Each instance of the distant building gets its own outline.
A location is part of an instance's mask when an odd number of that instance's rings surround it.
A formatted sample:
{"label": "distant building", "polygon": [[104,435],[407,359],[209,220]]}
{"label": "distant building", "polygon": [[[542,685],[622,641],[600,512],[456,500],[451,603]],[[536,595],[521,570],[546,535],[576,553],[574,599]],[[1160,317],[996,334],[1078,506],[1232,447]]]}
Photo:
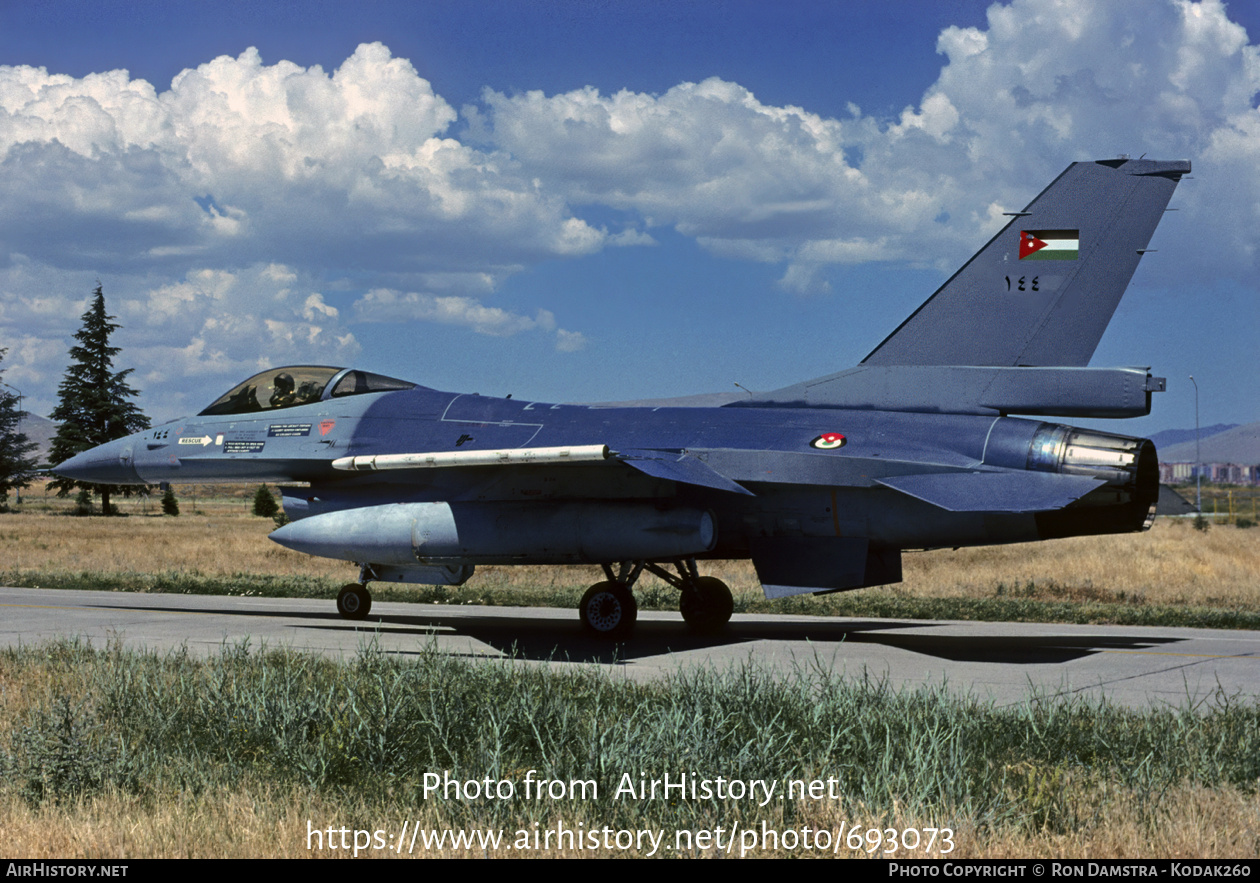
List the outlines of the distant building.
{"label": "distant building", "polygon": [[[1251,465],[1212,462],[1202,464],[1202,476],[1205,481],[1218,484],[1247,485],[1260,485],[1260,464]],[[1160,470],[1160,482],[1168,484],[1190,482],[1195,479],[1195,464],[1191,462],[1161,462],[1159,466]]]}
{"label": "distant building", "polygon": [[1173,484],[1191,481],[1194,476],[1194,463],[1160,463],[1160,482],[1166,484]]}

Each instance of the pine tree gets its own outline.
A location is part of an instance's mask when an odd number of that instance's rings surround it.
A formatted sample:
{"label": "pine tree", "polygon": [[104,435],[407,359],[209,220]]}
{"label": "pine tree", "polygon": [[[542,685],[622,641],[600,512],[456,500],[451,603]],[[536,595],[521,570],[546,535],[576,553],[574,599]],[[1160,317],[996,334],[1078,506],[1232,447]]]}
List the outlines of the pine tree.
{"label": "pine tree", "polygon": [[252,508],[253,515],[261,517],[274,517],[279,510],[279,506],[270,490],[264,484],[259,487],[254,496]]}
{"label": "pine tree", "polygon": [[168,485],[162,496],[161,503],[163,514],[174,517],[180,514],[178,502],[172,488]]}
{"label": "pine tree", "polygon": [[[0,511],[5,510],[9,491],[27,486],[36,466],[34,459],[27,455],[36,447],[19,428],[25,412],[18,408],[19,397],[2,383],[2,372],[0,372]],[[0,362],[8,351],[0,347]]]}
{"label": "pine tree", "polygon": [[[60,403],[50,416],[60,424],[50,452],[51,462],[60,463],[87,449],[147,428],[150,424],[137,405],[127,400],[138,394],[126,382],[132,369],[113,372],[113,359],[121,350],[109,344],[110,335],[120,327],[106,313],[102,288],[98,282],[91,305],[82,317],[82,327],[74,337],[80,343],[69,350],[71,363],[59,388]],[[131,488],[87,483],[61,478],[49,483],[64,498],[76,487],[95,491],[101,494],[102,514],[111,514],[110,493],[130,493]]]}

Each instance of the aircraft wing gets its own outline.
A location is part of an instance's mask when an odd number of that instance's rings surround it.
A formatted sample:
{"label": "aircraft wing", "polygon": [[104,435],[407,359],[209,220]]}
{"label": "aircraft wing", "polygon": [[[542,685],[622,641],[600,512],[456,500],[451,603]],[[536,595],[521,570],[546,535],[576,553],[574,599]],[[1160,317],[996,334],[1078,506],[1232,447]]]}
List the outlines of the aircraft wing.
{"label": "aircraft wing", "polygon": [[878,483],[951,512],[1002,512],[1015,513],[1049,511],[1063,508],[1106,482],[1091,476],[1020,472],[999,472],[985,473],[963,472],[959,473],[926,473],[891,476],[878,479]]}

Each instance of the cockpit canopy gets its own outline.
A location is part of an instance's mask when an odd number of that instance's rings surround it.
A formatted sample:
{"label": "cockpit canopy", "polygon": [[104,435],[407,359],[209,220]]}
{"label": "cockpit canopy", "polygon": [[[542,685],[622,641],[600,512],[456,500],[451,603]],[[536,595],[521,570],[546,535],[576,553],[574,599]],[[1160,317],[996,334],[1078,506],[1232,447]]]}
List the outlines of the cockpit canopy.
{"label": "cockpit canopy", "polygon": [[359,370],[324,366],[286,366],[259,373],[230,390],[201,412],[199,416],[233,415],[278,410],[340,397],[370,393],[412,389],[417,385],[410,382]]}

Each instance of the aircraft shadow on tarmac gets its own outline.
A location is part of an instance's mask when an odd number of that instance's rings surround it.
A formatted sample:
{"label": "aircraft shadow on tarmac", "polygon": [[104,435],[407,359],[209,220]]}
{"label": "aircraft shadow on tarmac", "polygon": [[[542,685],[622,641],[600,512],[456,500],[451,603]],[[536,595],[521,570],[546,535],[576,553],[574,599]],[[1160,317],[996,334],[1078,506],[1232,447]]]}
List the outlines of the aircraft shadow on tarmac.
{"label": "aircraft shadow on tarmac", "polygon": [[[304,621],[295,628],[324,630],[416,639],[415,653],[422,653],[428,640],[440,635],[462,635],[482,643],[507,656],[525,660],[614,664],[669,654],[763,641],[808,642],[822,647],[842,643],[877,644],[955,662],[986,662],[1009,665],[1061,664],[1108,650],[1139,650],[1181,641],[1175,637],[1071,634],[1053,634],[1054,625],[1047,625],[1045,635],[901,634],[898,630],[932,628],[932,623],[886,620],[734,621],[718,635],[694,635],[682,621],[640,619],[631,641],[615,644],[586,634],[570,611],[556,610],[555,615],[521,617],[504,608],[485,608],[486,613],[469,615],[467,607],[454,616],[441,613],[371,615],[361,622],[349,622],[335,613],[273,610],[228,610],[201,608],[197,612],[244,617],[276,617]],[[125,609],[165,610],[155,606],[139,608],[129,606]],[[451,651],[452,655],[468,655],[463,651]]]}

